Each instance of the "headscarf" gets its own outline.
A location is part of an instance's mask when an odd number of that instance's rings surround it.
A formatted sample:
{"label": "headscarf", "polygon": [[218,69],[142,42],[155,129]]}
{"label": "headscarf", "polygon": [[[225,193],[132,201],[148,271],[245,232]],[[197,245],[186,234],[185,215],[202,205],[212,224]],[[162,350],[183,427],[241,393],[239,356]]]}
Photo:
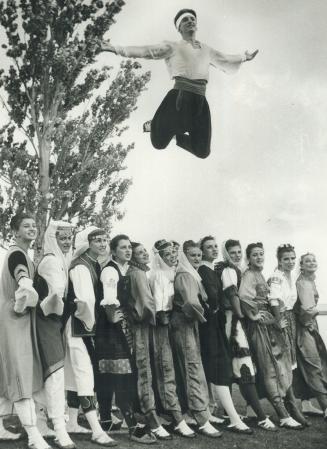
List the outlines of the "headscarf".
{"label": "headscarf", "polygon": [[194,278],[198,285],[201,295],[202,298],[205,302],[207,299],[207,295],[203,286],[201,278],[197,270],[192,266],[184,252],[182,252],[179,259],[179,263],[177,269],[178,272],[185,272],[189,274]]}
{"label": "headscarf", "polygon": [[[165,276],[170,280],[168,281],[173,281],[176,273],[176,267],[174,266],[171,267],[167,265],[160,255],[159,250],[156,248],[154,246],[152,250],[154,255],[152,260],[151,267],[150,278],[154,277],[157,272],[160,271],[164,272]],[[173,247],[173,246],[172,242],[170,245],[165,247],[165,248],[170,246]]]}
{"label": "headscarf", "polygon": [[45,232],[44,239],[44,255],[50,254],[54,254],[59,261],[62,268],[67,278],[68,274],[68,270],[72,257],[72,250],[71,248],[67,254],[65,254],[62,252],[57,242],[56,235],[59,230],[72,230],[73,225],[67,222],[63,221],[59,221],[51,220]]}

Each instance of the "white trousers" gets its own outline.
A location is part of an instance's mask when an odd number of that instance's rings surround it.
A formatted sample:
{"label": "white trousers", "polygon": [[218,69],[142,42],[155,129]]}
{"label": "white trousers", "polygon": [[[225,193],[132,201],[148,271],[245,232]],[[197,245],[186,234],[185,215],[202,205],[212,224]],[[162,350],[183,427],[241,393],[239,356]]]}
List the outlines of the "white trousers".
{"label": "white trousers", "polygon": [[68,390],[77,392],[78,396],[94,396],[94,377],[92,364],[87,350],[82,338],[80,337],[73,337],[71,327],[71,317],[67,323],[65,330],[66,343],[65,374],[65,388]]}
{"label": "white trousers", "polygon": [[51,419],[58,418],[63,418],[65,413],[65,390],[64,371],[63,367],[52,374],[46,379],[44,388],[45,392],[46,406],[49,418]]}

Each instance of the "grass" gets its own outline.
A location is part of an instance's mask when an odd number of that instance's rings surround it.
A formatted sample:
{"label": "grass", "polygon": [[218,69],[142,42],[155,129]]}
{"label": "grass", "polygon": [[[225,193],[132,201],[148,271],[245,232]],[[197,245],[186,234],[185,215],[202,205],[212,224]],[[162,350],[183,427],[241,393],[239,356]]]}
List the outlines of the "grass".
{"label": "grass", "polygon": [[[157,443],[154,447],[157,449],[197,449],[201,448],[210,449],[311,449],[327,449],[327,421],[319,417],[313,417],[309,419],[312,426],[300,431],[294,431],[281,429],[277,432],[266,432],[256,427],[256,420],[252,417],[246,422],[254,429],[254,434],[249,436],[235,434],[224,429],[224,425],[219,427],[223,434],[222,438],[216,439],[212,439],[198,435],[195,439],[191,440],[181,438],[177,436],[171,441]],[[126,431],[122,431],[111,436],[118,442],[117,448],[123,449],[140,448],[143,446],[129,441],[128,436]],[[74,436],[73,438],[76,443],[78,449],[95,449],[101,447],[90,442],[90,436]],[[26,449],[27,443],[25,439],[14,442],[0,442],[0,449]],[[244,403],[237,390],[233,393],[233,397],[240,414],[245,412]],[[276,423],[276,417],[272,412],[271,405],[265,401],[263,403],[266,411]]]}

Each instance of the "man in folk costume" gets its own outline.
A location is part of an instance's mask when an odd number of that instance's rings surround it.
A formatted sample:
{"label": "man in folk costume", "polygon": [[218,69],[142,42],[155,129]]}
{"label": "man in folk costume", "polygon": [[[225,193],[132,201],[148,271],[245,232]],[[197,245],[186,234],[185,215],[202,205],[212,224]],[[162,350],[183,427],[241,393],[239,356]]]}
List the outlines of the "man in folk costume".
{"label": "man in folk costume", "polygon": [[47,411],[50,419],[52,420],[56,436],[56,445],[65,449],[74,449],[75,445],[66,431],[65,414],[65,395],[64,366],[65,354],[62,333],[62,318],[68,285],[68,270],[71,259],[72,227],[69,223],[61,221],[51,221],[45,233],[44,244],[44,255],[38,266],[34,282],[34,286],[39,296],[39,301],[36,311],[36,326],[38,342],[43,370]]}
{"label": "man in folk costume", "polygon": [[13,403],[17,414],[28,436],[28,445],[30,449],[49,449],[48,444],[43,438],[36,424],[36,416],[34,399],[43,402],[41,392],[43,385],[42,365],[38,348],[36,330],[36,307],[38,303],[38,295],[33,287],[34,265],[28,255],[28,250],[37,233],[35,219],[30,214],[21,214],[13,217],[10,224],[15,237],[15,244],[8,249],[3,265],[0,286],[0,415],[3,416],[11,413]]}
{"label": "man in folk costume", "polygon": [[137,397],[136,384],[136,373],[132,359],[133,341],[133,334],[127,318],[128,304],[130,300],[130,289],[129,280],[126,275],[132,255],[132,249],[129,237],[125,235],[118,235],[111,240],[110,247],[112,258],[101,272],[101,280],[103,287],[103,297],[97,306],[97,320],[95,344],[97,369],[98,373],[96,387],[101,423],[105,425],[111,422],[111,409],[113,393],[115,396],[115,400],[123,415],[129,430],[131,440],[143,444],[151,444],[156,442],[156,438],[143,426],[137,423],[134,413],[134,405]]}
{"label": "man in folk costume", "polygon": [[197,23],[197,16],[195,11],[191,9],[182,9],[176,15],[174,21],[176,28],[181,35],[182,40],[178,42],[166,41],[158,45],[120,47],[122,46],[113,46],[108,42],[104,42],[101,47],[103,51],[108,51],[125,57],[155,59],[164,59],[171,77],[175,82],[173,89],[169,91],[156,112],[152,121],[144,123],[144,131],[151,131],[151,137],[152,145],[157,149],[163,149],[167,147],[172,138],[176,136],[177,145],[198,157],[204,159],[210,154],[211,126],[210,110],[205,95],[209,74],[210,64],[226,72],[235,72],[243,62],[252,60],[256,55],[258,51],[251,53],[247,51],[240,55],[227,55],[213,49],[196,39]]}
{"label": "man in folk costume", "polygon": [[100,273],[100,266],[97,261],[98,256],[105,254],[107,246],[107,239],[105,231],[91,226],[77,234],[75,242],[76,250],[69,271],[67,303],[69,317],[65,327],[66,344],[65,377],[69,415],[68,432],[79,433],[81,429],[77,422],[79,405],[81,407],[92,431],[92,442],[104,446],[114,446],[118,444],[108,436],[101,427],[97,417],[94,393],[94,345],[93,338],[95,334],[95,306],[101,290],[99,279]]}

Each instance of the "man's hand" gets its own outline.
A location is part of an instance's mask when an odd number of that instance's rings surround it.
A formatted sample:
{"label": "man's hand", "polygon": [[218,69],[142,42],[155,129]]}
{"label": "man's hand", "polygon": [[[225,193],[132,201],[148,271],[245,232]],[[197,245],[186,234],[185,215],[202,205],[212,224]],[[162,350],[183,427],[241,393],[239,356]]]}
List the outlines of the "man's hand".
{"label": "man's hand", "polygon": [[247,51],[245,51],[245,61],[251,61],[257,54],[259,50],[258,49],[256,50],[252,53],[251,53]]}
{"label": "man's hand", "polygon": [[111,45],[110,40],[106,40],[108,41],[103,41],[101,44],[101,50],[103,51],[107,51],[111,52],[116,53],[114,46]]}

